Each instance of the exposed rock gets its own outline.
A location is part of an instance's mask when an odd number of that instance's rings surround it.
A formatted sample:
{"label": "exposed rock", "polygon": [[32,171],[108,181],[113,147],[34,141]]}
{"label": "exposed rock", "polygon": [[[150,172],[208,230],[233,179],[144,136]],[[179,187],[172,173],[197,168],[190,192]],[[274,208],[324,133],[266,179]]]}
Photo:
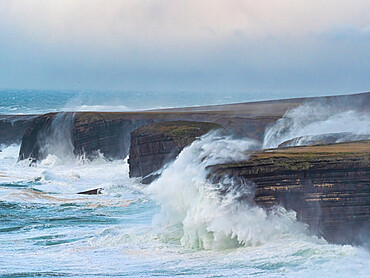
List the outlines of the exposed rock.
{"label": "exposed rock", "polygon": [[[169,109],[153,111],[127,112],[86,112],[50,114],[42,115],[34,119],[23,135],[19,159],[30,158],[35,161],[45,157],[50,150],[62,142],[59,135],[65,138],[69,135],[68,146],[63,146],[61,150],[66,149],[76,155],[85,155],[89,157],[94,156],[99,151],[107,158],[125,158],[129,152],[130,132],[139,127],[158,122],[183,120],[190,121],[213,122],[221,125],[230,132],[239,137],[248,137],[259,140],[263,139],[265,128],[283,116],[286,110],[297,106],[308,100],[327,101],[342,101],[346,103],[353,103],[362,109],[366,109],[370,93],[356,94],[357,95],[293,99],[223,105]],[[57,129],[58,125],[63,131],[61,135]]]}
{"label": "exposed rock", "polygon": [[86,190],[88,191],[79,192],[76,194],[91,195],[97,195],[102,194],[103,189],[101,188],[96,188],[98,189]]}
{"label": "exposed rock", "polygon": [[[217,112],[213,113],[166,113],[142,112],[130,113],[124,112],[120,113],[98,112],[79,112],[75,113],[61,113],[58,114],[69,115],[67,122],[60,123],[62,117],[58,117],[59,124],[55,124],[56,114],[53,113],[42,115],[34,119],[24,134],[19,155],[19,160],[30,158],[34,161],[44,158],[47,154],[47,145],[51,145],[52,141],[59,139],[57,126],[62,126],[66,133],[70,133],[70,138],[66,141],[71,142],[74,155],[85,155],[88,157],[94,156],[98,150],[107,158],[118,158],[122,159],[128,155],[130,144],[130,132],[139,127],[158,122],[182,120],[197,121],[206,121],[218,123],[237,136],[242,137],[247,136],[256,139],[262,140],[265,127],[278,119],[278,116],[252,117],[246,115],[238,117]],[[73,121],[70,120],[73,114]]]}
{"label": "exposed rock", "polygon": [[26,130],[22,138],[22,142],[19,156],[19,160],[30,158],[31,160],[36,161],[40,159],[42,155],[41,151],[41,147],[43,142],[40,138],[49,135],[52,121],[57,113],[51,113],[36,117],[31,123],[29,127]]}
{"label": "exposed rock", "polygon": [[[145,177],[156,172],[160,169],[167,163],[175,159],[184,147],[191,144],[197,138],[205,134],[214,129],[219,129],[223,127],[218,124],[205,122],[177,121],[171,121],[148,125],[134,130],[131,134],[131,143],[129,161],[130,177]],[[144,183],[150,183],[159,175],[152,175],[141,181]]]}
{"label": "exposed rock", "polygon": [[30,125],[33,119],[37,117],[36,115],[0,115],[0,144],[5,144],[20,143],[23,135],[25,131]]}
{"label": "exposed rock", "polygon": [[308,136],[302,136],[291,139],[284,142],[279,145],[278,148],[288,147],[293,146],[306,146],[322,144],[327,144],[344,142],[364,140],[370,139],[370,135],[368,134],[362,134],[362,135],[350,133],[351,132],[343,132],[341,133],[333,133],[316,135]]}
{"label": "exposed rock", "polygon": [[254,202],[263,207],[270,207],[274,205],[281,205],[288,209],[296,210],[298,220],[309,224],[312,230],[319,233],[330,242],[341,243],[362,243],[367,244],[370,237],[370,141],[360,141],[358,142],[345,143],[307,147],[296,147],[256,153],[252,155],[248,161],[211,166],[209,178],[215,183],[226,177],[233,178],[239,182],[240,186],[254,185],[255,189]]}

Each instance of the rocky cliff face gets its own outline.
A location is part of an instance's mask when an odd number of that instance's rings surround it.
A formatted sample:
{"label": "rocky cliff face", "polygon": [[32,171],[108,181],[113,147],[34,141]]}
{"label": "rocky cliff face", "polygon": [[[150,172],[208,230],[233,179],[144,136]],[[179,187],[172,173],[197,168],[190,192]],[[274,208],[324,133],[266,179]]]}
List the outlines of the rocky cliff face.
{"label": "rocky cliff face", "polygon": [[38,116],[32,115],[0,115],[0,144],[8,144],[17,143],[21,142],[22,137],[25,131],[30,125],[33,119]]}
{"label": "rocky cliff face", "polygon": [[[209,131],[222,128],[223,127],[215,123],[182,121],[173,121],[171,122],[165,122],[148,125],[134,130],[131,134],[131,143],[129,161],[130,177],[145,177],[159,170],[167,163],[175,159],[184,147],[191,144],[197,138],[209,132]],[[157,176],[150,176],[143,180],[143,183],[149,183]]]}
{"label": "rocky cliff face", "polygon": [[50,130],[52,121],[57,114],[53,113],[48,114],[36,117],[30,124],[30,125],[26,130],[22,138],[22,142],[20,150],[19,159],[20,160],[29,158],[34,161],[40,159],[42,155],[41,150],[43,142],[42,137],[50,135]]}
{"label": "rocky cliff face", "polygon": [[[80,155],[93,156],[98,150],[108,158],[122,158],[126,157],[129,151],[130,143],[130,133],[135,129],[153,123],[182,120],[189,121],[206,121],[220,124],[227,130],[240,137],[246,136],[262,140],[265,127],[278,119],[278,116],[265,116],[251,117],[248,115],[235,116],[217,112],[171,113],[165,112],[161,113],[153,112],[119,113],[97,112],[80,112],[76,113],[61,113],[57,114],[53,113],[42,115],[34,119],[23,135],[19,158],[22,159],[30,158],[34,161],[44,158],[52,145],[57,146],[51,141],[58,141],[62,144],[59,133],[64,130],[63,138],[72,144],[72,150],[75,155]],[[67,133],[70,134],[68,139]]]}
{"label": "rocky cliff face", "polygon": [[[128,155],[130,140],[130,132],[139,127],[153,123],[168,121],[177,121],[182,120],[218,123],[237,137],[248,137],[259,140],[263,139],[265,128],[284,115],[286,110],[297,106],[308,100],[331,101],[337,101],[356,104],[366,110],[370,93],[356,95],[302,99],[293,99],[224,105],[170,109],[153,111],[111,113],[107,112],[85,112],[50,114],[42,115],[34,119],[26,130],[22,139],[22,145],[20,150],[19,159],[31,158],[35,162],[43,157],[54,147],[63,143],[60,138],[67,139],[69,146],[62,146],[61,150],[65,149],[77,155],[93,156],[98,150],[108,158],[123,158]],[[63,132],[57,131],[59,125],[59,130],[64,130]]]}
{"label": "rocky cliff face", "polygon": [[[126,115],[118,115],[114,113],[53,113],[42,115],[34,119],[23,135],[19,156],[20,160],[28,158],[35,161],[45,158],[48,153],[53,152],[52,148],[57,149],[63,149],[76,155],[85,155],[88,157],[94,156],[98,150],[108,158],[122,158],[127,155],[129,147],[129,139],[130,131],[140,126],[153,122],[151,119],[136,119]],[[70,145],[70,148],[66,148],[65,144]]]}
{"label": "rocky cliff face", "polygon": [[288,209],[296,210],[298,220],[310,225],[311,230],[320,234],[330,242],[341,243],[362,243],[369,244],[370,230],[370,140],[351,143],[346,143],[309,147],[299,147],[252,154],[249,160],[242,162],[211,166],[209,178],[215,183],[226,177],[233,178],[239,182],[240,186],[248,186],[252,183],[255,188],[254,202],[263,207],[270,207],[276,205],[281,205]]}

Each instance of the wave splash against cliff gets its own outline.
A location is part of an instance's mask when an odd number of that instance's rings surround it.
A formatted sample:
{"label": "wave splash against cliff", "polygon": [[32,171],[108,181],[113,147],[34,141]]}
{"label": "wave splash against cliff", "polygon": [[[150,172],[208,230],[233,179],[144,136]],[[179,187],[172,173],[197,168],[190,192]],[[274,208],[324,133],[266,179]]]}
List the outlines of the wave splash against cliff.
{"label": "wave splash against cliff", "polygon": [[287,111],[284,116],[280,119],[271,127],[267,129],[265,134],[263,148],[276,148],[282,143],[294,138],[305,137],[294,141],[289,146],[300,145],[304,145],[308,142],[314,140],[320,140],[320,135],[331,134],[337,134],[338,138],[335,142],[339,142],[363,139],[368,139],[370,132],[370,113],[364,109],[360,109],[354,105],[347,105],[342,103],[328,104],[324,103],[307,103],[293,109]]}
{"label": "wave splash against cliff", "polygon": [[[247,195],[252,196],[253,192],[252,188],[243,186],[244,190],[229,190],[220,195],[223,184],[214,185],[207,182],[207,166],[215,164],[247,159],[246,150],[258,148],[258,144],[251,140],[239,140],[225,137],[213,132],[204,136],[182,151],[175,162],[167,166],[160,178],[149,186],[148,191],[154,200],[160,204],[162,211],[154,218],[154,222],[167,228],[178,227],[182,230],[181,244],[185,247],[207,249],[224,249],[242,245],[249,246],[256,246],[272,240],[286,236],[303,236],[306,232],[306,227],[295,221],[296,213],[277,207],[272,211],[268,211],[256,206],[251,202],[241,202],[237,200],[242,196],[244,200]],[[231,179],[222,182],[233,183]]]}

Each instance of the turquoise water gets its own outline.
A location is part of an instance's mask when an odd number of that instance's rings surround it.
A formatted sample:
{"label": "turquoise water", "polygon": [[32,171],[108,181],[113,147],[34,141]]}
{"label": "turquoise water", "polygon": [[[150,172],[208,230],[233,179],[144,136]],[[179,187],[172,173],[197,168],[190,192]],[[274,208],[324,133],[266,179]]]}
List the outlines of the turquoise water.
{"label": "turquoise water", "polygon": [[[35,167],[30,167],[16,162],[19,146],[14,145],[4,148],[0,155],[0,264],[0,277],[167,277],[311,277],[319,272],[321,277],[353,277],[367,277],[369,253],[362,248],[327,244],[322,240],[308,236],[297,227],[279,232],[285,225],[283,220],[274,223],[278,228],[269,227],[264,219],[260,221],[254,211],[246,211],[244,217],[247,221],[240,220],[246,231],[251,228],[263,233],[270,234],[264,227],[272,230],[277,236],[266,236],[261,243],[253,242],[241,245],[205,249],[183,243],[184,228],[181,224],[168,222],[164,226],[152,221],[160,215],[160,206],[156,203],[159,199],[148,193],[146,188],[135,181],[128,178],[126,161],[107,161],[103,159],[92,162],[64,161],[50,157]],[[75,195],[76,192],[97,187],[104,187],[104,195],[94,196]],[[230,235],[220,241],[227,243],[233,242]],[[164,183],[174,173],[165,176]],[[194,216],[193,221],[198,224],[198,217]],[[180,198],[176,202],[180,203],[185,201]],[[223,219],[225,225],[232,225]],[[195,231],[193,226],[188,232]],[[170,190],[163,186],[163,191]]]}
{"label": "turquoise water", "polygon": [[[181,107],[205,105],[213,105],[264,100],[312,96],[309,92],[305,93],[288,93],[282,94],[278,92],[220,92],[216,93],[204,92],[137,92],[126,91],[124,92],[90,91],[71,91],[49,90],[10,90],[0,89],[0,114],[35,114],[62,111],[132,111],[150,109]],[[320,95],[328,95],[324,93]]]}
{"label": "turquoise water", "polygon": [[[99,157],[92,161],[83,159],[51,155],[33,167],[29,167],[27,161],[16,162],[20,145],[0,146],[0,277],[354,277],[369,277],[369,252],[363,248],[328,244],[324,240],[308,234],[306,226],[296,221],[294,212],[279,208],[271,214],[260,208],[236,202],[234,194],[221,198],[206,181],[205,166],[234,159],[245,159],[242,152],[252,147],[253,142],[210,134],[183,151],[175,162],[167,167],[158,181],[148,187],[129,177],[127,159],[111,161]],[[26,92],[10,93],[0,94],[2,113],[35,113],[86,104],[74,104],[75,93],[60,94],[31,92],[31,97],[25,101]],[[157,106],[159,100],[149,97],[140,104],[119,102],[114,105],[117,109],[123,105],[135,109],[144,109]],[[77,195],[79,191],[103,187],[103,194],[95,196]],[[103,98],[89,103],[89,107],[100,105],[112,108]],[[168,100],[165,106],[177,106],[181,102]],[[202,104],[193,100],[189,99],[189,105]]]}
{"label": "turquoise water", "polygon": [[28,90],[0,90],[0,114],[24,114],[43,113],[61,111],[127,111],[157,108],[179,107],[212,104],[220,104],[245,101],[249,99],[260,99],[264,95],[256,95],[244,93],[240,93],[231,95],[223,94],[216,94],[210,99],[208,94],[204,92],[185,92],[181,93],[165,92],[109,92],[87,91],[78,91]]}

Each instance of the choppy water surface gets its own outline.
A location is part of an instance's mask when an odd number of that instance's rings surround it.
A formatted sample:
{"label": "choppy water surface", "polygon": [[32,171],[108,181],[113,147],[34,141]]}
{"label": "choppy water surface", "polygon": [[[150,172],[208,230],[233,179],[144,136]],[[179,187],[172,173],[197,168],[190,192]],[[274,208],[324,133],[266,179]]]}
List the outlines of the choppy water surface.
{"label": "choppy water surface", "polygon": [[[206,179],[206,166],[238,159],[249,159],[243,151],[262,146],[250,140],[238,140],[212,133],[196,141],[189,147],[183,150],[175,162],[165,168],[160,179],[148,186],[141,185],[137,180],[128,178],[128,166],[126,160],[107,161],[103,156],[91,161],[69,155],[67,140],[55,140],[51,154],[46,159],[31,167],[28,161],[17,162],[19,145],[0,146],[0,268],[0,277],[169,277],[369,277],[369,251],[364,248],[329,244],[322,239],[309,235],[306,226],[296,221],[294,212],[278,208],[269,212],[248,203],[241,203],[236,200],[240,194],[248,196],[253,193],[246,187],[243,191],[233,190],[222,196],[218,193],[218,185],[209,185]],[[90,100],[87,95],[68,92],[23,92],[1,91],[0,96],[0,114],[40,113],[63,110],[100,110],[117,111],[154,108],[161,103],[163,107],[207,104],[208,98],[203,98],[196,94],[180,105],[180,96],[156,98],[154,93],[146,96],[134,94],[122,101],[106,102],[107,96],[96,93]],[[314,118],[311,106],[303,106],[287,113],[283,118],[266,131],[264,147],[273,147],[296,136],[315,135],[324,132],[349,132],[354,135],[370,134],[369,125],[369,113],[334,109],[329,113],[327,107],[315,108]],[[75,194],[78,192],[103,187],[103,194],[92,196]],[[215,99],[216,103],[232,102],[225,99]],[[234,101],[247,100],[234,98]]]}
{"label": "choppy water surface", "polygon": [[[99,91],[73,91],[51,90],[12,90],[0,89],[0,114],[39,114],[51,112],[70,111],[103,111],[118,112],[142,110],[165,108],[224,104],[265,100],[278,99],[283,98],[279,92],[211,92],[213,93],[200,91],[190,92],[165,92],[125,91],[121,92]],[[298,94],[293,92],[283,96],[287,98],[310,96],[310,93],[302,94]]]}
{"label": "choppy water surface", "polygon": [[[111,277],[124,276],[135,277],[158,276],[223,277],[311,277],[319,274],[323,277],[354,277],[366,277],[368,270],[369,252],[361,248],[328,244],[322,240],[306,235],[304,226],[294,221],[294,215],[284,212],[268,215],[258,208],[239,207],[230,199],[224,200],[218,208],[214,193],[201,186],[204,177],[202,171],[196,172],[201,154],[209,153],[212,161],[202,163],[225,160],[232,149],[216,157],[211,152],[216,146],[210,137],[201,143],[194,144],[182,153],[176,163],[166,169],[163,178],[148,189],[128,177],[127,161],[107,161],[102,158],[92,161],[65,160],[50,156],[35,167],[30,167],[24,162],[17,163],[18,145],[3,147],[0,157],[0,274],[4,277],[44,277],[55,276],[78,277]],[[104,194],[96,196],[75,195],[80,191],[99,187],[104,188]],[[225,138],[216,142],[220,151],[228,142]],[[250,147],[250,142],[239,142],[239,149]],[[183,174],[175,173],[181,168]]]}

